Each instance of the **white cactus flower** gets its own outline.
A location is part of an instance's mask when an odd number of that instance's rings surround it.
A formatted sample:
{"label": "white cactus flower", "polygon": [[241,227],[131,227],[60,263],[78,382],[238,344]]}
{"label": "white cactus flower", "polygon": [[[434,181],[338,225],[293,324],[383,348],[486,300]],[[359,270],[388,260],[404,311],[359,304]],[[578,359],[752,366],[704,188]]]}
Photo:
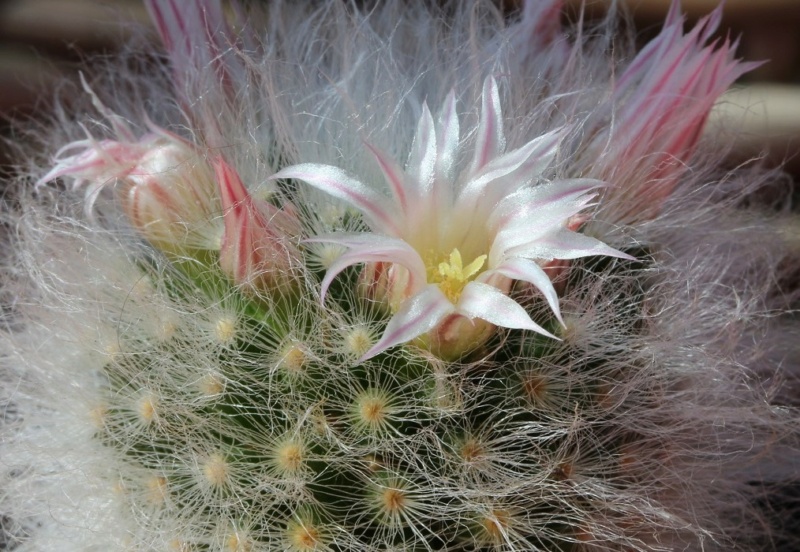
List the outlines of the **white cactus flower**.
{"label": "white cactus flower", "polygon": [[[301,180],[353,205],[362,212],[373,233],[334,233],[313,239],[350,248],[328,270],[322,285],[323,296],[337,273],[356,263],[388,263],[388,302],[393,314],[381,339],[361,359],[366,359],[432,330],[453,314],[470,319],[477,318],[501,327],[529,330],[554,337],[507,294],[514,280],[529,282],[541,292],[556,317],[561,322],[558,296],[543,266],[554,259],[572,259],[594,255],[631,257],[593,238],[574,231],[571,223],[588,205],[601,182],[590,179],[547,180],[547,176],[565,129],[557,129],[506,152],[500,97],[495,79],[491,76],[484,81],[481,116],[470,166],[459,167],[462,144],[454,92],[449,93],[436,125],[426,104],[419,120],[412,150],[404,170],[392,159],[373,145],[367,145],[382,170],[391,193],[391,198],[335,166],[303,164],[285,168],[271,178]],[[474,346],[474,336],[465,336],[463,325],[459,337]],[[463,341],[452,353],[465,352]],[[486,333],[480,325],[473,325],[477,332]]]}

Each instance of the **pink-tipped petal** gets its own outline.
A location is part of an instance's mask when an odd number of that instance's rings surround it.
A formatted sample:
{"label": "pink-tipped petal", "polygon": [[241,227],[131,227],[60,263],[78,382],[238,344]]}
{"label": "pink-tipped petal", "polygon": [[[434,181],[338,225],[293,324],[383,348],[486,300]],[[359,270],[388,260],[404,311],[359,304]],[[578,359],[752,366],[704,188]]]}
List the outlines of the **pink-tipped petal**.
{"label": "pink-tipped petal", "polygon": [[558,129],[535,138],[523,146],[493,159],[483,167],[480,173],[475,175],[465,184],[456,200],[458,207],[465,212],[471,212],[477,202],[492,208],[496,202],[536,179],[550,166],[557,152],[557,148],[563,136],[564,130]]}
{"label": "pink-tipped petal", "polygon": [[[128,175],[151,148],[155,147],[154,135],[147,135],[137,142],[127,143],[109,140],[97,141],[90,136],[86,139],[68,144],[59,150],[54,167],[34,183],[37,188],[51,181],[61,178],[72,178],[72,190],[86,185],[84,204],[84,211],[88,219],[93,219],[93,210],[95,202],[105,187]],[[66,152],[80,149],[84,150],[65,157],[60,155]]]}
{"label": "pink-tipped petal", "polygon": [[434,285],[428,285],[421,291],[403,302],[400,308],[390,320],[380,340],[361,357],[360,361],[366,360],[396,345],[407,342],[431,330],[443,319],[456,310],[452,303],[446,298],[438,287]]}
{"label": "pink-tipped petal", "polygon": [[595,238],[563,229],[558,232],[530,243],[525,243],[510,249],[504,253],[509,257],[537,258],[545,260],[560,259],[573,259],[591,256],[610,256],[635,261],[635,257],[613,248]]}
{"label": "pink-tipped petal", "polygon": [[321,284],[321,297],[323,301],[330,285],[337,275],[346,268],[355,264],[381,262],[395,264],[405,267],[409,273],[411,294],[417,291],[426,284],[426,268],[418,253],[405,242],[401,240],[373,234],[354,235],[351,239],[334,235],[329,237],[319,236],[308,242],[332,243],[349,247],[350,251],[343,254],[330,265]]}
{"label": "pink-tipped petal", "polygon": [[594,179],[569,179],[567,180],[556,180],[548,183],[521,189],[516,192],[505,197],[496,207],[487,220],[487,227],[496,232],[513,222],[513,220],[537,215],[550,204],[573,203],[590,191],[607,185],[601,181]]}
{"label": "pink-tipped petal", "polygon": [[494,78],[490,76],[485,79],[483,86],[481,115],[477,133],[476,145],[470,170],[470,174],[476,174],[490,161],[502,153],[505,149],[505,138],[503,132],[503,122],[498,87]]}
{"label": "pink-tipped petal", "polygon": [[564,224],[586,207],[587,203],[591,200],[591,196],[582,196],[576,201],[551,204],[546,208],[531,212],[525,216],[509,219],[504,225],[497,229],[494,242],[489,253],[489,261],[493,266],[506,252],[527,244],[536,243],[549,238],[564,231]]}
{"label": "pink-tipped petal", "polygon": [[533,331],[554,339],[558,338],[534,322],[521,305],[493,286],[480,282],[474,281],[467,284],[464,289],[457,307],[457,312],[470,318],[479,318],[500,327]]}
{"label": "pink-tipped petal", "polygon": [[540,291],[558,320],[563,326],[563,320],[560,311],[558,295],[548,274],[535,262],[527,259],[519,258],[512,258],[504,261],[497,267],[492,272],[498,273],[511,279],[530,283]]}
{"label": "pink-tipped petal", "polygon": [[427,104],[423,103],[421,116],[419,120],[414,141],[407,165],[407,171],[410,177],[410,182],[414,189],[414,199],[418,202],[431,195],[433,189],[437,157],[437,140],[433,118]]}
{"label": "pink-tipped petal", "polygon": [[301,180],[318,189],[351,204],[363,213],[374,228],[391,235],[396,236],[400,234],[401,228],[398,222],[398,215],[392,212],[393,207],[389,199],[352,177],[339,168],[327,165],[309,163],[287,167],[272,176],[269,180],[290,179]]}
{"label": "pink-tipped petal", "polygon": [[437,190],[443,188],[451,190],[451,182],[456,177],[455,170],[460,136],[459,121],[456,106],[455,91],[451,90],[446,99],[438,120],[438,149],[436,167]]}
{"label": "pink-tipped petal", "polygon": [[371,144],[365,143],[365,145],[374,156],[380,167],[385,179],[391,190],[395,200],[402,211],[404,215],[408,215],[408,207],[409,203],[408,196],[406,189],[408,185],[405,174],[402,170],[392,158],[384,152]]}

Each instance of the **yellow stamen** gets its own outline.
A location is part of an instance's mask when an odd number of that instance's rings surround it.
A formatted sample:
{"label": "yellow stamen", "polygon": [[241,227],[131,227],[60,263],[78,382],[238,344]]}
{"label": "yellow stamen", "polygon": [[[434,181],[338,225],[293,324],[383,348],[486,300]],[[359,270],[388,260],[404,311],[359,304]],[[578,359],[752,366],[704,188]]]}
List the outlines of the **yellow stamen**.
{"label": "yellow stamen", "polygon": [[458,301],[464,288],[469,281],[480,272],[486,260],[487,255],[480,255],[465,267],[459,250],[456,248],[449,254],[449,262],[442,262],[438,264],[437,270],[430,275],[431,279],[438,284],[440,288],[447,298],[454,303]]}

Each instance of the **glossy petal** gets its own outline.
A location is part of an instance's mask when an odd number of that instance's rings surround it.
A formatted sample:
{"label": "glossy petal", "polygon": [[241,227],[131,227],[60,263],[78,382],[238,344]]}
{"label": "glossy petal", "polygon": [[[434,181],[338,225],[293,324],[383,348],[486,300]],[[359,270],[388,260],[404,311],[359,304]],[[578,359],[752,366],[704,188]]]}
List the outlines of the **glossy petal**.
{"label": "glossy petal", "polygon": [[329,165],[311,164],[301,164],[285,168],[272,176],[270,180],[287,179],[296,179],[301,180],[312,186],[349,203],[361,211],[370,221],[376,229],[391,235],[397,235],[401,232],[396,216],[392,211],[393,207],[390,200],[340,169]]}
{"label": "glossy petal", "polygon": [[502,114],[497,83],[493,77],[489,77],[484,81],[482,99],[481,117],[477,132],[477,139],[470,174],[476,174],[488,163],[495,158],[505,150],[505,139],[502,126]]}
{"label": "glossy petal", "polygon": [[[471,212],[477,202],[492,206],[500,199],[539,178],[553,160],[557,151],[557,146],[563,136],[563,129],[558,129],[534,139],[517,149],[497,157],[485,165],[480,173],[473,176],[464,186],[457,199],[457,208],[464,212]],[[498,182],[507,177],[506,182]]]}
{"label": "glossy petal", "polygon": [[431,330],[447,315],[455,312],[456,308],[443,294],[436,285],[428,285],[422,291],[406,300],[388,323],[382,337],[360,360],[366,360],[393,346],[407,342],[426,333]]}
{"label": "glossy petal", "polygon": [[565,227],[565,222],[585,208],[592,196],[582,196],[576,200],[568,202],[565,201],[547,205],[547,207],[528,213],[524,216],[508,219],[505,224],[496,230],[494,241],[489,254],[490,266],[494,266],[499,258],[506,252],[525,245],[548,239],[554,235],[562,233]]}
{"label": "glossy petal", "polygon": [[467,284],[464,289],[457,307],[457,312],[470,318],[480,318],[498,326],[515,329],[530,330],[555,339],[556,337],[533,321],[522,306],[493,286],[479,282],[474,281]]}
{"label": "glossy petal", "polygon": [[403,240],[372,234],[363,234],[341,235],[320,236],[308,241],[342,245],[350,249],[334,261],[328,269],[321,285],[321,295],[323,300],[332,281],[341,271],[354,264],[362,263],[383,262],[398,264],[408,269],[411,279],[412,293],[424,286],[426,282],[426,268],[418,253]]}
{"label": "glossy petal", "polygon": [[492,272],[498,273],[511,279],[528,282],[535,286],[544,296],[548,304],[558,320],[563,324],[563,320],[560,312],[558,296],[549,276],[536,262],[522,258],[512,258],[506,260],[493,270]]}
{"label": "glossy petal", "polygon": [[407,167],[410,179],[409,186],[416,201],[420,202],[431,194],[433,190],[437,156],[437,142],[434,121],[427,104],[423,103],[422,110]]}
{"label": "glossy petal", "polygon": [[409,201],[407,191],[408,184],[405,174],[395,161],[384,152],[376,147],[369,144],[364,144],[371,152],[378,163],[397,204],[401,209],[404,216],[408,216],[409,212]]}
{"label": "glossy petal", "polygon": [[589,256],[599,255],[616,257],[635,261],[635,258],[623,252],[619,251],[592,237],[563,229],[547,237],[509,249],[504,253],[508,256],[514,256],[549,260],[556,259],[574,259]]}
{"label": "glossy petal", "polygon": [[505,197],[495,208],[487,220],[487,227],[495,232],[503,228],[515,219],[535,216],[552,204],[567,203],[574,203],[582,196],[599,187],[605,186],[604,182],[594,179],[572,179],[568,180],[559,180],[537,186],[524,188]]}
{"label": "glossy petal", "polygon": [[450,181],[456,178],[455,170],[457,158],[457,152],[460,138],[459,123],[456,107],[455,92],[451,91],[447,97],[438,122],[439,135],[437,143],[438,147],[436,167],[437,190],[441,188],[451,189]]}

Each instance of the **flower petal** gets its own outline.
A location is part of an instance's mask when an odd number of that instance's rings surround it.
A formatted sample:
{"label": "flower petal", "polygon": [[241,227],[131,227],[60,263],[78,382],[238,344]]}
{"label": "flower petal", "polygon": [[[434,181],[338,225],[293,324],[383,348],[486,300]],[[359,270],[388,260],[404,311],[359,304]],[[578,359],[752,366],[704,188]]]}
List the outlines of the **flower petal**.
{"label": "flower petal", "polygon": [[553,259],[573,259],[597,255],[609,256],[631,260],[637,260],[630,255],[609,246],[597,239],[564,228],[557,232],[529,243],[521,244],[506,251],[506,256],[552,260]]}
{"label": "flower petal", "polygon": [[415,250],[403,240],[374,234],[366,233],[362,234],[332,234],[314,237],[307,242],[331,243],[347,247],[351,250],[343,254],[330,265],[321,284],[321,297],[323,301],[330,285],[335,277],[346,268],[354,264],[376,262],[383,262],[401,265],[409,271],[411,293],[415,293],[419,289],[424,286],[427,280],[426,269],[423,261]]}
{"label": "flower petal", "polygon": [[409,341],[433,329],[442,319],[456,310],[454,306],[444,295],[436,285],[431,284],[427,286],[420,292],[402,303],[401,307],[390,320],[380,340],[361,357],[360,361],[366,360],[393,346]]}
{"label": "flower petal", "polygon": [[498,201],[522,187],[528,185],[548,168],[557,152],[557,148],[564,134],[564,129],[557,129],[546,134],[537,137],[521,147],[498,157],[487,163],[481,171],[465,183],[456,201],[456,210],[471,216],[478,202],[492,209]]}
{"label": "flower petal", "polygon": [[522,217],[527,217],[543,209],[547,209],[548,205],[565,202],[572,203],[578,200],[581,196],[594,189],[605,186],[604,182],[595,179],[577,178],[578,179],[557,180],[544,184],[524,188],[507,196],[499,202],[487,220],[487,226],[490,231],[496,232],[515,219]]}
{"label": "flower petal", "polygon": [[504,261],[495,269],[483,274],[499,273],[511,279],[528,282],[535,286],[544,296],[550,307],[561,324],[564,324],[560,311],[558,296],[550,278],[540,266],[535,262],[528,259],[520,258],[512,258]]}
{"label": "flower petal", "polygon": [[511,218],[501,227],[497,229],[494,238],[489,254],[489,266],[492,267],[497,265],[506,252],[524,244],[530,244],[547,239],[563,230],[567,221],[584,209],[591,200],[593,196],[583,196],[574,201],[551,204],[546,207],[531,211],[522,216]]}
{"label": "flower petal", "polygon": [[423,201],[431,194],[434,181],[437,153],[437,144],[434,122],[427,103],[423,103],[421,116],[419,120],[414,141],[407,164],[406,171],[410,177],[410,184],[415,187],[414,192],[416,201]]}
{"label": "flower petal", "polygon": [[439,235],[445,234],[446,230],[442,227],[448,225],[448,218],[445,214],[451,210],[454,190],[453,184],[457,177],[456,165],[458,160],[457,156],[460,136],[459,123],[456,107],[455,92],[451,90],[446,99],[438,120],[437,135],[437,151],[434,180],[432,194],[429,199],[430,205],[428,212],[439,215]]}
{"label": "flower petal", "polygon": [[451,90],[447,97],[438,121],[438,149],[436,165],[436,180],[442,184],[436,188],[452,189],[451,183],[456,178],[455,169],[460,135],[459,122],[456,108],[455,91]]}
{"label": "flower petal", "polygon": [[378,148],[370,144],[365,142],[365,145],[374,156],[395,199],[402,211],[403,215],[408,216],[408,200],[406,191],[408,187],[405,173],[390,156]]}
{"label": "flower petal", "polygon": [[[93,219],[93,206],[102,190],[106,185],[115,183],[118,178],[124,178],[134,169],[141,158],[155,143],[157,137],[149,133],[136,142],[128,143],[109,140],[96,141],[87,131],[87,139],[74,142],[58,149],[55,166],[34,184],[37,188],[57,178],[69,177],[73,179],[72,190],[88,183],[85,193],[84,211],[89,219]],[[63,153],[83,147],[82,152],[63,157]]]}
{"label": "flower petal", "polygon": [[400,234],[400,227],[397,214],[393,214],[393,207],[389,199],[349,175],[344,171],[336,167],[328,165],[307,163],[287,167],[270,177],[269,180],[288,179],[299,179],[320,190],[349,203],[361,211],[369,220],[376,229],[395,236]]}
{"label": "flower petal", "polygon": [[502,113],[496,80],[492,76],[485,78],[483,86],[481,113],[473,159],[469,174],[476,174],[491,160],[501,154],[505,149],[505,138],[503,132]]}
{"label": "flower petal", "polygon": [[551,338],[558,339],[558,338],[534,322],[522,306],[493,286],[477,281],[472,281],[465,286],[457,307],[457,312],[470,318],[479,318],[487,321],[497,326],[515,329],[531,330]]}

